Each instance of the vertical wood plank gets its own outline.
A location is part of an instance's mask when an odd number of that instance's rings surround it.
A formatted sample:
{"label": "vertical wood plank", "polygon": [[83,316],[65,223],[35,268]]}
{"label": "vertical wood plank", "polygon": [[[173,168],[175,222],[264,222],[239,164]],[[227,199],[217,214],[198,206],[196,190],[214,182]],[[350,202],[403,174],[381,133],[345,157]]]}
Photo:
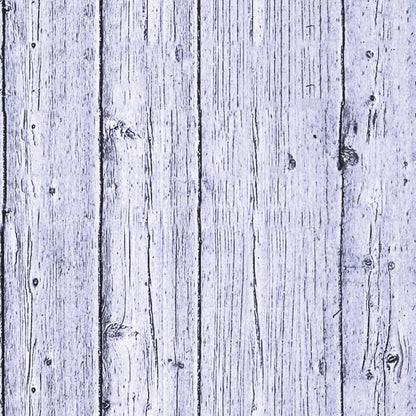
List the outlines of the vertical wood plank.
{"label": "vertical wood plank", "polygon": [[105,135],[104,165],[103,272],[103,407],[108,415],[194,414],[196,406],[196,290],[198,270],[197,255],[197,196],[198,174],[197,162],[196,25],[195,1],[153,1],[141,0],[107,1],[103,3],[104,28],[103,64]]}
{"label": "vertical wood plank", "polygon": [[99,122],[98,103],[98,1],[92,0],[50,0],[36,1],[7,1],[5,60],[5,85],[7,124],[7,199],[5,221],[5,290],[4,294],[5,322],[5,415],[98,415],[98,246],[98,200],[99,196],[98,153]]}
{"label": "vertical wood plank", "polygon": [[413,415],[416,411],[415,386],[416,378],[414,345],[416,341],[414,323],[416,319],[415,302],[416,295],[415,278],[415,220],[412,214],[415,193],[416,145],[414,138],[415,130],[416,70],[414,59],[416,24],[415,18],[416,6],[411,0],[357,2],[345,0],[345,90],[346,100],[342,125],[345,166],[343,241],[343,315],[345,382],[344,389],[345,415]]}
{"label": "vertical wood plank", "polygon": [[277,414],[282,415],[317,415],[340,414],[341,404],[338,276],[340,239],[341,177],[337,167],[338,153],[338,131],[341,97],[341,67],[340,58],[341,30],[339,4],[322,0],[285,1],[249,0],[239,1],[222,0],[202,2],[201,62],[203,175],[202,200],[203,281],[202,288],[202,414],[219,415]]}

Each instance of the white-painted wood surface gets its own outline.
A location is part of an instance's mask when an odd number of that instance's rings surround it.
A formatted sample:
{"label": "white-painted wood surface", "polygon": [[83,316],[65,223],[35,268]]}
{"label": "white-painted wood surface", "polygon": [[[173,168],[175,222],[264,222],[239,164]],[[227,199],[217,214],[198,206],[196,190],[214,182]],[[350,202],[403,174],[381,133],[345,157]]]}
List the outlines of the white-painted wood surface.
{"label": "white-painted wood surface", "polygon": [[412,215],[416,153],[414,142],[416,72],[414,68],[416,9],[411,0],[119,0],[11,0],[2,2],[2,70],[0,190],[2,197],[1,270],[1,415],[151,415],[408,416],[415,414],[416,375],[414,350],[416,226]]}
{"label": "white-painted wood surface", "polygon": [[202,257],[202,413],[208,415],[320,415],[340,413],[340,355],[338,325],[338,294],[339,228],[341,201],[340,175],[337,168],[340,95],[340,33],[339,26],[340,8],[332,3],[323,5],[313,1],[277,3],[260,1],[223,1],[205,1],[202,6],[202,144],[203,148]]}
{"label": "white-painted wood surface", "polygon": [[415,261],[416,257],[416,224],[414,215],[416,143],[414,138],[416,109],[416,68],[414,60],[416,24],[416,5],[410,1],[371,1],[367,3],[345,1],[345,29],[346,33],[345,52],[345,106],[343,118],[343,140],[356,154],[357,165],[345,168],[343,236],[343,312],[345,381],[344,388],[345,414],[392,415],[416,415],[416,378],[414,345],[416,341],[414,325],[416,321],[415,301],[416,297]]}
{"label": "white-painted wood surface", "polygon": [[161,414],[192,415],[196,408],[196,375],[195,370],[197,354],[196,318],[197,258],[197,196],[198,180],[197,155],[198,137],[197,133],[196,44],[196,9],[194,1],[105,1],[103,7],[104,46],[103,51],[103,104],[105,128],[104,157],[103,272],[103,398],[106,415],[157,415]]}
{"label": "white-painted wood surface", "polygon": [[62,0],[31,1],[21,0],[7,3],[4,52],[6,120],[5,132],[7,165],[6,176],[7,194],[4,230],[4,363],[4,415],[98,415],[98,235],[99,169],[98,136],[99,132],[98,89],[98,8],[89,0],[77,0],[74,5]]}

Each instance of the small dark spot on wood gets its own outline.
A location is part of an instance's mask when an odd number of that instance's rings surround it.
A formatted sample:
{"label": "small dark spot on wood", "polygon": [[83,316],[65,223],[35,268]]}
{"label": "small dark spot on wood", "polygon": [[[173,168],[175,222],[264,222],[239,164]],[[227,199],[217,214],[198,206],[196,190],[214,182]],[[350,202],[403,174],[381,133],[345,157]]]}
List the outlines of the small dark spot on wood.
{"label": "small dark spot on wood", "polygon": [[108,410],[110,408],[110,404],[109,400],[106,400],[102,402],[102,406],[103,410]]}
{"label": "small dark spot on wood", "polygon": [[289,153],[288,154],[289,161],[289,165],[288,169],[291,170],[295,169],[296,167],[296,161],[293,156]]}
{"label": "small dark spot on wood", "polygon": [[181,45],[177,45],[175,49],[175,58],[177,62],[181,62],[183,59],[183,49]]}
{"label": "small dark spot on wood", "polygon": [[35,393],[36,392],[36,388],[34,387],[32,387],[31,390],[32,393]]}
{"label": "small dark spot on wood", "polygon": [[32,281],[33,285],[36,287],[38,285],[39,281],[37,278],[34,278]]}
{"label": "small dark spot on wood", "polygon": [[369,99],[370,97],[370,101],[374,102],[376,99],[377,98],[373,95],[370,95]]}
{"label": "small dark spot on wood", "polygon": [[32,48],[35,48],[36,47],[36,43],[32,42],[31,45]]}
{"label": "small dark spot on wood", "polygon": [[391,260],[388,264],[388,270],[394,270],[395,266],[395,263],[392,261]]}
{"label": "small dark spot on wood", "polygon": [[36,125],[34,124],[32,124],[31,127],[33,129],[35,129]]}
{"label": "small dark spot on wood", "polygon": [[317,139],[317,135],[315,134],[313,134],[313,138],[316,139]]}
{"label": "small dark spot on wood", "polygon": [[404,178],[403,183],[404,181],[404,186],[406,186],[406,184],[410,181],[406,178]]}
{"label": "small dark spot on wood", "polygon": [[404,167],[407,167],[408,166],[408,162],[406,161],[403,162]]}
{"label": "small dark spot on wood", "polygon": [[49,190],[49,194],[54,195],[56,190],[54,189],[56,188],[50,187]]}
{"label": "small dark spot on wood", "polygon": [[342,160],[342,164],[341,168],[350,165],[348,166],[353,166],[357,164],[359,160],[359,158],[356,152],[353,148],[347,146],[346,148],[345,146],[341,153]]}
{"label": "small dark spot on wood", "polygon": [[372,59],[374,56],[374,52],[370,50],[367,50],[366,55],[368,59]]}
{"label": "small dark spot on wood", "polygon": [[44,362],[47,366],[51,366],[52,364],[52,360],[49,358],[45,358]]}
{"label": "small dark spot on wood", "polygon": [[372,372],[370,371],[372,370],[369,370],[366,372],[366,376],[367,380],[372,380],[374,377]]}
{"label": "small dark spot on wood", "polygon": [[6,216],[7,215],[11,213],[11,209],[9,208],[5,209],[4,208],[3,212]]}
{"label": "small dark spot on wood", "polygon": [[172,362],[172,359],[169,358],[168,361],[169,363]]}
{"label": "small dark spot on wood", "polygon": [[354,134],[357,134],[358,132],[358,125],[357,121],[354,121],[353,130]]}
{"label": "small dark spot on wood", "polygon": [[325,373],[326,364],[324,359],[320,359],[318,364],[318,368],[320,375],[324,375]]}
{"label": "small dark spot on wood", "polygon": [[184,364],[183,363],[178,361],[176,364],[177,367],[181,369],[185,368],[184,367]]}
{"label": "small dark spot on wood", "polygon": [[372,259],[370,257],[366,257],[363,261],[363,263],[364,267],[369,268],[371,268],[373,265]]}

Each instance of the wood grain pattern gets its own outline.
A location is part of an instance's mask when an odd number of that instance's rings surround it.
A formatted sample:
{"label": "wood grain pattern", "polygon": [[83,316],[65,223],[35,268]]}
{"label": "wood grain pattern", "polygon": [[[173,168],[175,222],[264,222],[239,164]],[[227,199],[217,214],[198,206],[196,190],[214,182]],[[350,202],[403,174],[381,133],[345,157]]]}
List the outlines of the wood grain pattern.
{"label": "wood grain pattern", "polygon": [[1,243],[1,415],[8,415],[147,415],[412,416],[416,412],[414,355],[416,224],[412,214],[415,186],[416,71],[413,56],[416,45],[416,7],[411,0],[277,0],[73,0],[11,0],[2,2],[2,80],[0,161],[2,206]]}
{"label": "wood grain pattern", "polygon": [[203,196],[202,215],[203,230],[202,351],[202,415],[245,415],[252,414],[309,415],[340,414],[341,403],[338,298],[339,228],[341,201],[341,177],[337,169],[339,112],[341,100],[340,75],[340,6],[328,1],[279,2],[222,0],[202,3],[202,56]]}
{"label": "wood grain pattern", "polygon": [[8,1],[6,21],[5,70],[7,128],[7,191],[4,259],[5,275],[4,310],[5,314],[4,389],[4,415],[98,415],[98,357],[97,353],[98,339],[98,200],[99,196],[98,157],[98,12],[95,1],[77,0],[69,4],[63,0],[28,1]]}
{"label": "wood grain pattern", "polygon": [[196,408],[196,348],[197,222],[197,169],[196,10],[194,1],[104,1],[104,41],[103,58],[105,134],[103,242],[104,256],[103,362],[104,376],[103,400],[106,414],[117,415],[139,414],[152,415],[165,414],[192,415]]}
{"label": "wood grain pattern", "polygon": [[343,311],[345,382],[345,415],[412,415],[416,413],[415,386],[416,378],[414,345],[416,338],[414,323],[416,318],[415,305],[415,222],[412,210],[415,191],[415,93],[416,69],[414,59],[416,22],[415,17],[416,9],[413,1],[371,1],[364,4],[346,0],[345,5],[345,26],[346,32],[345,55],[345,110],[343,116],[343,138],[345,145],[355,157],[355,162],[345,168],[343,239]]}

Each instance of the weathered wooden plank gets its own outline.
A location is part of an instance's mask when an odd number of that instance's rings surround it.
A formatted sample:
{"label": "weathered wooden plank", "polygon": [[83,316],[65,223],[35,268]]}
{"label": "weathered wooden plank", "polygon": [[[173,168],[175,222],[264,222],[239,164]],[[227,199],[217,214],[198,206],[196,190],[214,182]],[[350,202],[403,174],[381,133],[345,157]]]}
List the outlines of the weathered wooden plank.
{"label": "weathered wooden plank", "polygon": [[217,415],[277,414],[282,415],[340,415],[341,404],[338,282],[341,205],[341,176],[338,171],[338,130],[341,98],[340,29],[341,8],[337,2],[312,0],[271,2],[266,0],[223,1],[202,1],[201,72],[203,147],[202,228],[202,414]]}
{"label": "weathered wooden plank", "polygon": [[413,415],[416,411],[415,387],[416,377],[414,345],[416,341],[414,323],[416,319],[415,302],[416,295],[415,278],[415,221],[412,211],[416,191],[414,177],[416,165],[415,124],[415,91],[416,69],[414,61],[416,22],[415,18],[416,6],[411,0],[357,2],[345,0],[345,104],[342,126],[345,154],[348,160],[344,170],[343,271],[343,314],[345,378],[344,391],[345,415]]}
{"label": "weathered wooden plank", "polygon": [[196,407],[196,292],[198,271],[197,256],[197,194],[198,176],[197,161],[196,50],[196,10],[194,0],[167,1],[126,0],[117,2],[105,0],[103,4],[103,28],[104,34],[103,57],[103,102],[105,121],[103,249],[103,380],[103,401],[106,414],[117,415],[159,414],[192,415]]}
{"label": "weathered wooden plank", "polygon": [[98,96],[98,0],[75,0],[70,4],[64,0],[16,1],[7,1],[5,61],[5,84],[7,124],[7,213],[5,223],[5,290],[4,294],[5,322],[5,415],[96,415],[98,408],[98,210],[99,187],[98,150],[99,127]]}

